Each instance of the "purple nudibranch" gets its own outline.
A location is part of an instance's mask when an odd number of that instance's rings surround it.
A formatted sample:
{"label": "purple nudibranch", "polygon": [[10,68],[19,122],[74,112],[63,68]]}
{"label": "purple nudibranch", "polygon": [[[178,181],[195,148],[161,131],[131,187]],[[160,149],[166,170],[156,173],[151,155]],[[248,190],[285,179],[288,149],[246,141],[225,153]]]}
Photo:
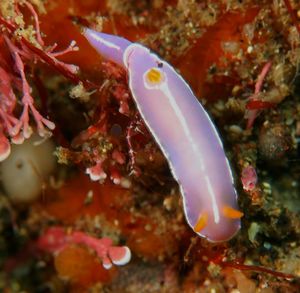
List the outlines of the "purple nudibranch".
{"label": "purple nudibranch", "polygon": [[218,133],[211,119],[193,93],[190,87],[176,71],[173,67],[153,53],[147,48],[139,44],[131,42],[121,37],[97,32],[86,28],[83,34],[94,48],[105,58],[113,61],[127,70],[129,81],[129,87],[140,114],[167,159],[173,175],[179,184],[183,198],[184,212],[189,226],[199,235],[212,242],[220,242],[228,240],[234,236],[240,228],[240,219],[243,214],[238,210],[237,195],[234,185],[233,176]]}

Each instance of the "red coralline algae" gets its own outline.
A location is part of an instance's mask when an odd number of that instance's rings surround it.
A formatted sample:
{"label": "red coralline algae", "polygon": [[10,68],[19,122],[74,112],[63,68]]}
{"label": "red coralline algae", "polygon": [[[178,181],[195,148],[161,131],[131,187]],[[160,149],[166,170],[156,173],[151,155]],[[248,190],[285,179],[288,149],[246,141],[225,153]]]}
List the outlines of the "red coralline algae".
{"label": "red coralline algae", "polygon": [[18,70],[21,77],[22,83],[22,88],[23,96],[21,100],[23,108],[21,115],[18,120],[18,122],[11,131],[14,136],[21,136],[22,139],[26,139],[30,137],[32,133],[32,129],[29,125],[29,111],[30,111],[35,121],[37,128],[38,134],[42,137],[46,136],[45,125],[49,130],[53,130],[55,127],[54,123],[42,117],[42,116],[37,110],[34,105],[34,99],[31,95],[32,90],[27,81],[25,75],[24,68],[24,64],[20,56],[20,51],[14,47],[7,37],[6,41],[11,51],[14,55],[16,67]]}
{"label": "red coralline algae", "polygon": [[250,165],[249,165],[242,170],[241,179],[244,191],[250,191],[254,189],[257,183],[257,175],[254,167]]}
{"label": "red coralline algae", "polygon": [[257,100],[251,100],[247,103],[246,108],[248,110],[255,110],[268,109],[274,107],[274,105],[273,103]]}
{"label": "red coralline algae", "polygon": [[[136,214],[133,210],[129,212],[127,208],[132,200],[132,191],[129,189],[125,189],[110,183],[106,183],[100,184],[96,182],[92,182],[88,177],[82,174],[67,182],[61,187],[56,195],[48,194],[51,201],[46,204],[37,207],[38,210],[42,209],[53,218],[69,226],[83,218],[93,218],[99,216],[103,217],[104,223],[112,223],[109,227],[113,231],[115,229],[120,230],[121,234],[126,240],[126,244],[134,254],[140,255],[147,259],[156,260],[160,257],[163,257],[177,250],[175,238],[182,236],[183,231],[168,223],[168,230],[163,229],[158,222],[160,218],[157,219],[152,210],[149,215]],[[88,192],[93,193],[93,199],[89,204],[85,204],[85,200]],[[169,229],[174,230],[171,234]],[[147,230],[146,227],[152,227]],[[117,223],[117,227],[113,223]]]}
{"label": "red coralline algae", "polygon": [[[11,79],[10,75],[4,68],[0,67],[0,90],[1,94],[0,105],[0,116],[1,120],[0,133],[0,161],[4,160],[9,156],[10,152],[10,144],[7,135],[12,134],[13,126],[19,121],[14,117],[13,112],[15,107],[16,101],[16,97],[12,89]],[[1,54],[0,56],[0,61],[2,61]]]}
{"label": "red coralline algae", "polygon": [[261,92],[264,80],[272,65],[272,61],[268,61],[263,67],[256,81],[254,93],[249,99],[250,104],[248,104],[248,108],[249,110],[246,114],[246,118],[248,119],[247,124],[247,128],[251,128],[253,125],[255,119],[259,113],[259,109],[268,108],[269,108],[270,103],[263,103],[259,104],[261,108],[255,109],[253,109],[253,101],[256,101],[258,94]]}
{"label": "red coralline algae", "polygon": [[[9,141],[13,143],[20,144],[26,139],[30,137],[33,131],[30,122],[30,114],[33,118],[39,135],[43,137],[51,135],[51,131],[55,128],[55,124],[48,119],[42,116],[35,106],[35,99],[32,95],[32,89],[26,77],[25,70],[26,64],[33,62],[42,61],[53,65],[59,70],[71,78],[77,70],[76,66],[59,61],[56,57],[78,50],[75,42],[71,42],[70,46],[66,50],[53,52],[57,45],[46,47],[41,35],[38,17],[33,6],[25,0],[22,4],[17,3],[14,5],[16,17],[24,17],[20,11],[20,6],[24,5],[28,8],[34,19],[36,35],[29,40],[22,34],[17,38],[15,35],[17,30],[26,30],[25,25],[19,26],[15,20],[7,19],[0,15],[0,24],[2,27],[3,33],[1,37],[0,72],[0,76],[1,80],[0,85],[1,98],[0,107],[0,115],[1,125],[0,130],[1,134],[0,147],[0,157],[2,161],[9,155],[10,151]],[[20,101],[22,108],[21,115],[16,117],[18,99],[16,98],[15,91],[23,93]],[[4,51],[7,51],[11,58],[9,65],[7,61]]]}
{"label": "red coralline algae", "polygon": [[134,136],[141,132],[140,128],[143,124],[139,115],[137,114],[135,118],[132,120],[127,128],[126,137],[127,142],[129,150],[128,152],[130,161],[130,171],[132,175],[138,176],[142,173],[140,169],[136,164],[136,151],[134,150],[133,141]]}
{"label": "red coralline algae", "polygon": [[[221,98],[230,93],[231,89],[237,82],[233,76],[221,76],[215,75],[215,79],[212,83],[207,80],[208,73],[211,67],[215,65],[222,67],[222,57],[224,54],[221,44],[225,42],[232,42],[241,40],[242,37],[240,32],[245,24],[252,22],[259,12],[260,8],[256,6],[248,7],[245,11],[233,10],[227,12],[220,16],[215,24],[208,27],[206,32],[190,46],[190,47],[176,63],[178,66],[183,76],[188,82],[198,97],[204,97],[208,100],[216,100]],[[200,62],[202,66],[198,66]]]}
{"label": "red coralline algae", "polygon": [[111,270],[107,270],[100,264],[98,259],[89,250],[84,247],[75,245],[73,246],[68,246],[57,255],[55,256],[54,261],[54,265],[58,275],[61,278],[68,281],[70,287],[68,291],[73,293],[78,292],[87,292],[89,288],[93,286],[98,283],[105,284],[110,283],[114,278],[117,274],[117,269],[113,268]]}
{"label": "red coralline algae", "polygon": [[63,250],[66,246],[71,245],[84,245],[92,249],[96,253],[98,257],[102,262],[104,268],[109,269],[111,268],[113,264],[118,265],[124,265],[129,262],[131,257],[131,253],[128,247],[124,246],[116,247],[118,246],[113,246],[113,241],[109,238],[105,238],[99,239],[90,236],[82,232],[78,231],[73,231],[70,233],[65,232],[62,227],[51,227],[46,230],[42,236],[38,239],[37,243],[37,247],[41,250],[54,253],[58,253]]}
{"label": "red coralline algae", "polygon": [[97,161],[95,165],[86,169],[86,173],[89,174],[90,177],[92,181],[102,181],[106,179],[107,175],[104,171],[102,165],[102,161]]}
{"label": "red coralline algae", "polygon": [[11,151],[10,143],[8,139],[7,139],[5,135],[3,135],[3,132],[0,132],[0,161],[2,161],[6,159],[9,155]]}

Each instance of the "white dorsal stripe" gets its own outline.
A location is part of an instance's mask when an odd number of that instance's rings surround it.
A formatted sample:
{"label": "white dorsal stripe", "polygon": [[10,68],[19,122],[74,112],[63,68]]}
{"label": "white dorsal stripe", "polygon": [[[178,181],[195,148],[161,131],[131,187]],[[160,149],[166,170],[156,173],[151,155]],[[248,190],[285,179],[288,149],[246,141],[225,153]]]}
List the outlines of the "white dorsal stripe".
{"label": "white dorsal stripe", "polygon": [[196,145],[194,141],[191,133],[186,120],[181,110],[173,96],[169,88],[167,83],[167,79],[165,79],[165,82],[161,83],[159,89],[162,91],[169,101],[178,119],[189,142],[194,152],[196,157],[199,159],[200,165],[201,170],[204,171],[205,170],[205,166],[203,162],[203,160],[197,145]]}

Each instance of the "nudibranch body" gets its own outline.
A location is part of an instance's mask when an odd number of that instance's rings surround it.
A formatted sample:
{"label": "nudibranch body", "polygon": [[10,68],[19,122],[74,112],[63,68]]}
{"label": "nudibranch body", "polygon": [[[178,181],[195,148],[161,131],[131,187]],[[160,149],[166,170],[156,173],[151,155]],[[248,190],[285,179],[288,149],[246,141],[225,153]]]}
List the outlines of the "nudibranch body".
{"label": "nudibranch body", "polygon": [[232,173],[216,128],[205,110],[196,98],[188,85],[172,66],[158,57],[147,48],[139,44],[130,42],[123,38],[94,31],[90,29],[85,29],[84,34],[93,47],[104,57],[124,67],[128,71],[129,87],[140,114],[168,161],[173,175],[179,184],[183,198],[184,210],[187,221],[191,228],[199,235],[212,242],[219,242],[228,240],[236,234],[240,227],[240,219],[242,215],[237,206],[237,195],[234,185]]}

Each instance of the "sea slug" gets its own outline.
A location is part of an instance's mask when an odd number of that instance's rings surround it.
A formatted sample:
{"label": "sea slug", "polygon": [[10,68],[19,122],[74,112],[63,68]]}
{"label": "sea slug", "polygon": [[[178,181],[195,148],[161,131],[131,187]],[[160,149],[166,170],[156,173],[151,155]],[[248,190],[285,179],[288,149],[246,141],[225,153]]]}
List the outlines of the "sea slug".
{"label": "sea slug", "polygon": [[188,224],[197,234],[212,242],[219,242],[228,240],[234,236],[240,228],[240,219],[243,214],[238,210],[237,201],[237,195],[234,185],[233,176],[218,133],[212,121],[207,113],[194,95],[191,89],[175,69],[145,47],[139,44],[131,42],[121,37],[97,32],[87,28],[82,32],[91,45],[104,57],[118,64],[127,70],[129,81],[129,87],[139,112],[169,163],[173,175],[179,184],[183,198],[184,211]]}

